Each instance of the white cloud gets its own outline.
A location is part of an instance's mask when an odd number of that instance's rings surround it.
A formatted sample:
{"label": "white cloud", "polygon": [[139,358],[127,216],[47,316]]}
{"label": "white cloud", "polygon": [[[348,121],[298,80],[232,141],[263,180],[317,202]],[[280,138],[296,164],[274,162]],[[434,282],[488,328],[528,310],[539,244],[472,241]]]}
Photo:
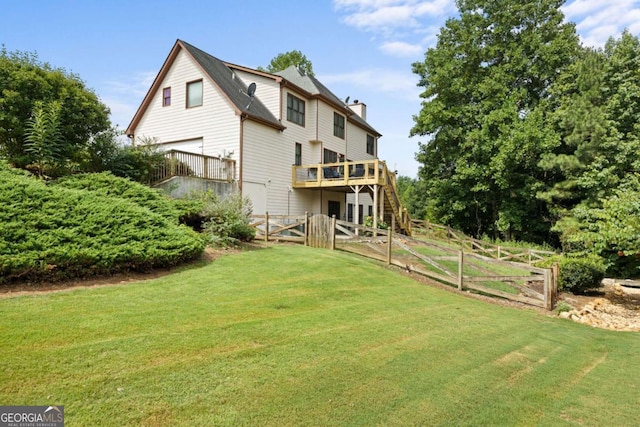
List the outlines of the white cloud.
{"label": "white cloud", "polygon": [[602,47],[609,37],[618,37],[624,28],[628,28],[633,33],[637,34],[640,29],[640,0],[616,0],[615,5],[599,0],[573,0],[561,8],[568,20],[576,23],[576,28],[581,37],[584,44],[588,46]]}
{"label": "white cloud", "polygon": [[577,16],[581,16],[589,13],[599,9],[603,6],[603,2],[600,0],[575,0],[567,4],[562,8],[564,13],[568,17]]}
{"label": "white cloud", "polygon": [[441,15],[448,11],[453,3],[453,0],[431,0],[427,1],[407,0],[334,0],[335,8],[346,13],[343,19],[346,24],[365,30],[387,32],[394,28],[418,28],[422,26],[421,19]]}
{"label": "white cloud", "polygon": [[380,49],[385,53],[395,56],[404,56],[415,55],[418,48],[417,43],[401,41],[407,34],[400,35],[401,30],[410,30],[409,36],[421,34],[427,31],[432,32],[434,18],[442,19],[448,13],[454,10],[454,0],[334,0],[334,8],[338,11],[343,13],[342,21],[346,24],[364,31],[372,32],[384,39]]}
{"label": "white cloud", "polygon": [[385,42],[380,46],[380,50],[387,54],[391,56],[402,57],[408,57],[410,58],[418,56],[424,52],[424,48],[418,44],[412,44],[404,42],[395,41],[393,42]]}

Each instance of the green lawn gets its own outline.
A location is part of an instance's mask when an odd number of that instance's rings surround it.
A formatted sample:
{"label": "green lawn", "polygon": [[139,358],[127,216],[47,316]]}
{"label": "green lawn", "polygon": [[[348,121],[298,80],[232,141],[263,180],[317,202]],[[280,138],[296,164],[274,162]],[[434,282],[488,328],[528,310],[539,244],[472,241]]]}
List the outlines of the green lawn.
{"label": "green lawn", "polygon": [[497,425],[637,425],[640,412],[640,334],[603,331],[540,314],[491,304],[420,284],[374,262],[350,254],[295,246],[276,246],[229,256],[157,280],[0,300],[0,403],[4,405],[65,405],[66,426],[244,426],[312,425],[316,426]]}

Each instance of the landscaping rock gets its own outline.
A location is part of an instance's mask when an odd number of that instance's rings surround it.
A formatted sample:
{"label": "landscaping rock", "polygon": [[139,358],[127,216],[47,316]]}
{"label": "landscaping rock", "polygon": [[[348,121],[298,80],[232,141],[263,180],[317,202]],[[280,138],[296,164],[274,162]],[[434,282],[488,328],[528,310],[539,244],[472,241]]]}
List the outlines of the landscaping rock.
{"label": "landscaping rock", "polygon": [[[600,328],[619,331],[640,331],[640,291],[634,289],[630,289],[610,279],[606,279],[603,283],[605,287],[604,297],[594,298],[579,308],[559,313],[559,317],[569,319],[584,324]],[[570,298],[565,299],[567,302]],[[574,298],[571,302],[575,302]]]}

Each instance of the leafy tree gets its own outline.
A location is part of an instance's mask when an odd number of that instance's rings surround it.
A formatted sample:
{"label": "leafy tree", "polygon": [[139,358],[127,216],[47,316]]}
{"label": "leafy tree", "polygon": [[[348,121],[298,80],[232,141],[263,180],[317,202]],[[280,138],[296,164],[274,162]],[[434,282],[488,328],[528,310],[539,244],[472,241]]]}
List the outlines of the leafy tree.
{"label": "leafy tree", "polygon": [[128,145],[121,141],[122,132],[115,128],[110,128],[93,136],[89,142],[86,153],[81,161],[80,169],[85,172],[101,172],[108,171],[119,177],[127,178],[140,183],[149,184],[158,166],[164,163],[164,153],[158,149],[158,146],[150,141],[140,141],[140,145]]}
{"label": "leafy tree", "polygon": [[563,218],[559,221],[559,226],[562,230],[563,246],[566,251],[584,255],[589,254],[597,254],[606,260],[610,273],[636,277],[640,274],[640,190],[640,174],[632,174],[619,189],[614,190],[612,195],[602,200],[601,207],[590,207],[585,204],[580,204],[573,209],[571,215]]}
{"label": "leafy tree", "polygon": [[424,209],[426,202],[423,198],[425,192],[421,191],[422,183],[421,181],[405,176],[399,176],[396,181],[398,193],[402,204],[409,212],[412,218],[417,219],[422,219],[425,215],[425,209]]}
{"label": "leafy tree", "polygon": [[110,128],[109,109],[101,102],[93,91],[87,88],[79,77],[60,68],[54,68],[48,64],[40,62],[35,53],[9,52],[3,46],[0,50],[0,155],[4,155],[11,163],[23,168],[37,161],[35,149],[27,150],[28,145],[25,137],[30,118],[37,107],[36,102],[43,102],[45,112],[50,104],[56,102],[61,106],[58,114],[60,139],[60,158],[71,164],[77,164],[83,155],[92,136]]}
{"label": "leafy tree", "polygon": [[300,50],[293,50],[285,53],[281,53],[272,59],[266,68],[258,67],[258,70],[273,73],[283,70],[293,65],[304,71],[306,75],[314,76],[312,64]]}
{"label": "leafy tree", "polygon": [[580,48],[574,25],[566,22],[560,8],[563,0],[457,0],[460,17],[448,20],[439,33],[437,45],[426,52],[424,62],[413,63],[413,71],[420,77],[419,86],[424,87],[422,108],[410,134],[430,137],[429,141],[421,144],[416,157],[421,164],[419,176],[425,187],[428,219],[444,222],[471,234],[535,241],[546,240],[549,225],[541,220],[547,213],[545,204],[535,199],[544,177],[537,165],[540,157],[557,145],[557,136],[543,125],[546,119],[544,111],[536,110],[537,106],[548,98],[548,89],[561,70],[573,62]]}

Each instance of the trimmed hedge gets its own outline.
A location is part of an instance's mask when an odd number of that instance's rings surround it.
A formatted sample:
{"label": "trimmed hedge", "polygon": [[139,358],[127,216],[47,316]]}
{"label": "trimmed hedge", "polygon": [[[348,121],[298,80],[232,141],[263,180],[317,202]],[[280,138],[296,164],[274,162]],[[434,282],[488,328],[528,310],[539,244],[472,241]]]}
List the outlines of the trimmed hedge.
{"label": "trimmed hedge", "polygon": [[[192,230],[177,223],[177,211],[167,202],[155,197],[141,198],[142,204],[138,204],[134,195],[122,190],[130,187],[130,181],[101,174],[93,175],[89,174],[76,181],[69,179],[52,186],[0,163],[0,282],[16,281],[49,281],[115,273],[125,271],[142,271],[157,267],[172,266],[199,257],[205,248],[205,240]],[[85,185],[91,189],[66,188]],[[126,193],[130,199],[119,197]]]}
{"label": "trimmed hedge", "polygon": [[603,259],[595,255],[588,255],[577,257],[562,255],[547,259],[541,266],[547,267],[556,262],[559,264],[559,289],[576,294],[583,293],[589,290],[598,288],[602,286],[602,281],[605,276],[606,267]]}
{"label": "trimmed hedge", "polygon": [[86,173],[64,177],[51,184],[70,189],[75,189],[92,191],[105,196],[117,197],[131,201],[138,205],[145,207],[152,211],[162,215],[168,219],[177,221],[181,213],[176,204],[159,190],[151,188],[147,186],[130,180],[126,178],[117,177],[109,172],[103,172],[99,173]]}

